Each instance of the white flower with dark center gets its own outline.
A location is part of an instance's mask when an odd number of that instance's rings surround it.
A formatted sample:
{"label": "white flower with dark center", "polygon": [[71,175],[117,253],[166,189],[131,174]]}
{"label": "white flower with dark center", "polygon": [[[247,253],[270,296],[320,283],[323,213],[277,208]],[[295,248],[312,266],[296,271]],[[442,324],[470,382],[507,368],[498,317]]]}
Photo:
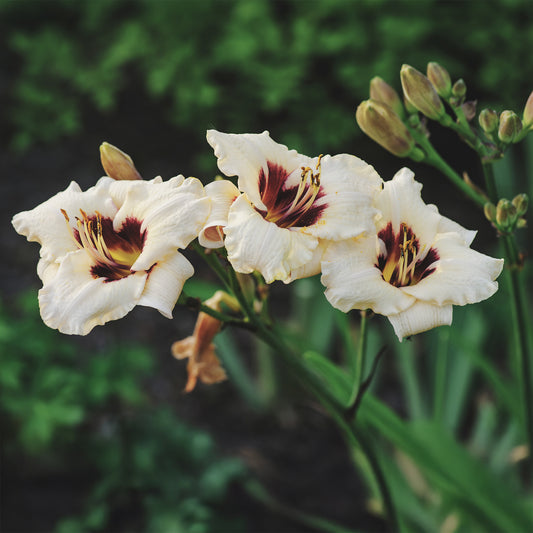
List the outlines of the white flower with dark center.
{"label": "white flower with dark center", "polygon": [[421,185],[414,180],[414,173],[405,168],[397,173],[391,181],[385,183],[383,190],[376,198],[376,206],[380,213],[374,230],[358,238],[332,244],[326,251],[322,265],[322,282],[326,288],[326,297],[334,307],[346,312],[352,309],[370,309],[389,318],[399,339],[442,325],[449,325],[452,321],[452,306],[478,302],[488,298],[497,291],[498,285],[495,280],[503,269],[503,260],[493,258],[470,249],[475,233],[440,215],[435,205],[426,205],[421,198]]}
{"label": "white flower with dark center", "polygon": [[197,236],[209,214],[210,203],[199,180],[178,176],[164,182],[159,178],[149,181],[116,181],[108,177],[101,178],[95,186],[82,193],[77,183],[72,182],[68,188],[30,211],[21,212],[13,217],[13,224],[17,232],[41,244],[40,257],[37,272],[43,283],[39,296],[41,315],[47,325],[64,333],[86,335],[96,326],[124,316],[137,305],[153,307],[169,318],[185,281],[194,273],[193,267],[177,249],[186,247]]}
{"label": "white flower with dark center", "polygon": [[372,198],[381,188],[381,178],[371,166],[354,156],[343,154],[310,158],[273,141],[266,131],[261,134],[227,134],[210,129],[207,134],[207,140],[214,149],[220,170],[228,176],[238,176],[237,188],[228,182],[221,186],[214,182],[209,192],[214,206],[224,206],[214,218],[210,217],[199,240],[205,246],[219,247],[225,244],[229,260],[236,271],[243,273],[260,272],[268,283],[278,279],[287,283],[298,278],[310,276],[318,273],[323,252],[331,241],[354,237],[372,228],[375,210],[372,206]]}

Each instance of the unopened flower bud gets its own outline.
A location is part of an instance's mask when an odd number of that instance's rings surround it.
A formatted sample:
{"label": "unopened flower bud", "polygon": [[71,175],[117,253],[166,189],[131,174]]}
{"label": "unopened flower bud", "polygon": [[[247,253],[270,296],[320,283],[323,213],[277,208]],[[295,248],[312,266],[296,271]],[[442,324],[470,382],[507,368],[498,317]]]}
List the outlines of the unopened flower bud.
{"label": "unopened flower bud", "polygon": [[[206,384],[215,384],[228,378],[215,352],[215,346],[212,341],[215,336],[220,330],[222,322],[206,313],[200,312],[198,316],[193,335],[182,340],[174,342],[171,347],[171,354],[178,359],[188,358],[188,379],[184,391],[191,392],[194,388],[198,380]],[[232,302],[232,297],[222,291],[217,291],[212,297],[204,302],[205,306],[217,311],[221,311],[221,302],[228,303],[233,307],[239,304]]]}
{"label": "unopened flower bud", "polygon": [[529,200],[527,194],[523,193],[519,194],[513,198],[512,203],[516,209],[517,215],[518,216],[522,216],[527,212]]}
{"label": "unopened flower bud", "polygon": [[484,213],[486,218],[491,222],[495,222],[496,220],[496,206],[490,202],[487,202],[484,206]]}
{"label": "unopened flower bud", "polygon": [[130,156],[111,144],[105,142],[100,145],[100,150],[101,162],[105,172],[110,177],[116,180],[142,180],[142,177],[136,169]]}
{"label": "unopened flower bud", "polygon": [[533,127],[533,90],[528,98],[524,109],[523,116],[523,125],[524,129],[528,129]]}
{"label": "unopened flower bud", "polygon": [[491,109],[483,109],[480,113],[478,120],[481,127],[486,133],[491,133],[497,130],[499,124],[499,120],[498,115],[496,111]]}
{"label": "unopened flower bud", "polygon": [[380,102],[388,106],[399,116],[403,118],[405,111],[401,100],[394,88],[387,83],[379,76],[375,76],[370,82],[370,99]]}
{"label": "unopened flower bud", "polygon": [[476,115],[476,111],[477,101],[475,100],[469,100],[471,101],[467,101],[461,105],[461,108],[464,114],[467,121],[471,121],[475,116]]}
{"label": "unopened flower bud", "polygon": [[427,76],[430,81],[439,95],[443,98],[447,99],[451,94],[451,80],[448,71],[437,62],[429,62],[427,66]]}
{"label": "unopened flower bud", "polygon": [[401,69],[400,73],[402,86],[405,97],[415,108],[431,119],[438,120],[444,116],[445,112],[444,106],[438,94],[429,79],[420,72],[412,67],[404,64]]}
{"label": "unopened flower bud", "polygon": [[403,102],[405,108],[407,112],[410,116],[415,116],[415,114],[418,118],[418,109],[412,105],[412,103],[404,96]]}
{"label": "unopened flower bud", "polygon": [[499,227],[504,228],[502,229],[509,228],[515,222],[516,218],[516,209],[512,202],[506,199],[501,199],[498,203],[496,209],[496,221]]}
{"label": "unopened flower bud", "polygon": [[382,103],[372,100],[368,100],[361,103],[358,107],[356,113],[356,119],[361,129],[371,138],[393,154],[401,157],[405,157],[414,149],[415,142],[405,125],[397,114],[388,106]]}
{"label": "unopened flower bud", "polygon": [[522,122],[516,113],[507,109],[500,114],[500,120],[498,132],[498,136],[501,141],[507,143],[511,143],[517,138],[520,133],[522,129]]}
{"label": "unopened flower bud", "polygon": [[467,89],[466,85],[463,79],[461,78],[454,83],[452,87],[452,95],[458,99],[461,99],[465,97]]}

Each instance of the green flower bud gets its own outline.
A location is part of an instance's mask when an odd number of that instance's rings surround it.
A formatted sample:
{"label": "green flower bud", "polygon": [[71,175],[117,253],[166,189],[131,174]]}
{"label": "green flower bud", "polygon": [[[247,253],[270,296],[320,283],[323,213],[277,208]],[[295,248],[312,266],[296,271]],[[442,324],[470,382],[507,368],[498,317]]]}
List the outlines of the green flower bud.
{"label": "green flower bud", "polygon": [[380,102],[372,100],[368,100],[361,103],[358,107],[356,113],[356,120],[361,129],[371,138],[393,154],[402,157],[406,157],[414,148],[415,142],[405,125],[397,114],[388,106]]}
{"label": "green flower bud", "polygon": [[522,129],[522,122],[516,113],[507,109],[500,114],[500,120],[498,132],[498,136],[501,141],[507,143],[511,143],[515,141],[520,133]]}
{"label": "green flower bud", "polygon": [[427,77],[417,70],[410,66],[404,64],[401,69],[400,73],[402,86],[405,97],[415,108],[429,118],[435,120],[439,120],[444,116],[445,112],[444,106],[440,98],[435,89]]}
{"label": "green flower bud", "polygon": [[516,220],[516,209],[512,202],[506,199],[500,199],[496,207],[496,220],[497,224],[500,228],[505,229],[509,228],[513,225]]}
{"label": "green flower bud", "polygon": [[461,78],[454,83],[452,87],[452,95],[458,99],[461,99],[465,97],[467,89],[466,85],[463,79]]}
{"label": "green flower bud", "polygon": [[136,169],[130,156],[111,144],[105,142],[100,145],[100,150],[101,162],[105,172],[110,177],[116,180],[142,180],[142,177]]}
{"label": "green flower bud", "polygon": [[497,130],[499,124],[499,120],[498,115],[496,111],[491,109],[484,109],[480,112],[479,119],[479,123],[482,129],[487,133],[491,133]]}
{"label": "green flower bud", "polygon": [[518,195],[513,198],[512,203],[516,209],[517,215],[518,216],[522,216],[527,212],[529,200],[527,194],[522,193]]}
{"label": "green flower bud", "polygon": [[523,125],[524,129],[528,129],[533,127],[533,90],[528,98],[524,109],[523,116]]}
{"label": "green flower bud", "polygon": [[451,94],[451,80],[448,72],[446,69],[436,62],[429,62],[427,66],[427,76],[439,95],[443,98],[447,99]]}
{"label": "green flower bud", "polygon": [[406,110],[409,115],[418,117],[418,109],[412,105],[410,101],[404,96],[403,102]]}
{"label": "green flower bud", "polygon": [[404,107],[398,93],[387,83],[379,76],[375,76],[370,82],[370,99],[384,104],[390,107],[396,114],[402,118],[404,117],[405,113]]}
{"label": "green flower bud", "polygon": [[496,221],[496,206],[490,202],[487,202],[484,206],[484,212],[485,216],[491,223]]}

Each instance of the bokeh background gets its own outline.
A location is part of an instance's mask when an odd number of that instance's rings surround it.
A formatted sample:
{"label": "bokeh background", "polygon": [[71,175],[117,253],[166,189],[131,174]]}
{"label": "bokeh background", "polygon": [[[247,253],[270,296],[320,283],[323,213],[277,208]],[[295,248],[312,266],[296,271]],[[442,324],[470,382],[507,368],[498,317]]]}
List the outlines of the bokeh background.
{"label": "bokeh background", "polygon": [[[208,128],[237,133],[269,131],[274,139],[307,154],[352,152],[369,162],[388,180],[403,164],[364,136],[353,118],[358,103],[367,97],[369,80],[377,74],[399,90],[399,71],[404,62],[424,71],[428,61],[440,61],[455,79],[465,79],[469,96],[485,107],[521,111],[533,84],[533,5],[530,0],[444,1],[341,0],[319,1],[218,0],[176,1],[4,1],[0,2],[0,99],[2,106],[0,137],[2,260],[0,264],[1,435],[1,527],[5,532],[67,531],[194,531],[314,531],[312,524],[293,510],[316,514],[356,529],[384,531],[340,437],[325,417],[278,368],[274,354],[244,334],[225,331],[218,340],[219,352],[231,377],[229,382],[181,394],[186,380],[185,364],[170,357],[170,343],[191,333],[196,318],[190,310],[177,308],[172,322],[150,309],[136,309],[121,321],[98,328],[85,338],[65,337],[41,325],[36,302],[38,245],[26,243],[10,226],[14,213],[32,208],[76,180],[84,190],[102,175],[98,147],[105,140],[130,153],[144,178],[182,174],[210,182],[217,173],[216,161],[204,137]],[[303,331],[314,331],[318,348],[336,352],[318,280],[303,280],[288,287],[276,283],[272,288],[273,307],[279,319]],[[476,248],[491,253],[492,230],[431,168],[411,164],[424,186],[424,200],[438,204],[442,213],[479,232]],[[466,171],[474,181],[481,179],[477,161],[452,134],[433,128],[434,144],[459,172]],[[393,363],[381,368],[377,388],[382,397],[401,412],[404,406]],[[199,273],[187,290],[200,297],[210,297],[216,280],[191,254]],[[506,175],[518,175],[524,160],[519,146]],[[377,344],[390,326],[379,321],[374,333]],[[521,185],[510,180],[499,184],[503,194]]]}

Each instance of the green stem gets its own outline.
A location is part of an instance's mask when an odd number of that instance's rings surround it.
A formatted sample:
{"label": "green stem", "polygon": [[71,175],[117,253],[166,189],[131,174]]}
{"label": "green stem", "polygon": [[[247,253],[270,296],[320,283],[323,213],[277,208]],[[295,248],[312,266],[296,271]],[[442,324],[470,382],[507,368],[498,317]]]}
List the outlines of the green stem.
{"label": "green stem", "polygon": [[361,312],[361,321],[359,333],[359,341],[356,356],[353,377],[354,387],[352,393],[351,403],[355,400],[363,378],[365,364],[367,341],[367,325],[368,319],[366,309]]}
{"label": "green stem", "polygon": [[257,325],[257,335],[276,350],[303,385],[317,398],[343,432],[349,443],[360,448],[367,458],[378,484],[386,513],[392,531],[399,531],[399,524],[394,504],[385,477],[378,460],[374,453],[372,448],[357,431],[353,420],[351,423],[346,420],[344,407],[326,390],[322,382],[315,374],[310,371],[302,360],[286,346],[282,340],[283,336],[268,328],[267,329],[260,321]]}
{"label": "green stem", "polygon": [[468,197],[476,203],[482,209],[487,201],[485,197],[474,189],[457,174],[453,169],[439,154],[433,147],[425,135],[417,130],[412,129],[410,130],[418,144],[419,144],[426,154],[424,162],[438,169],[458,188]]}
{"label": "green stem", "polygon": [[453,109],[459,123],[456,123],[449,115],[445,115],[440,121],[440,124],[453,130],[459,135],[474,149],[477,142],[477,137],[470,127],[463,110],[461,106],[454,106]]}
{"label": "green stem", "polygon": [[207,253],[205,250],[196,240],[189,246],[195,250],[212,269],[223,283],[228,291],[232,292],[232,287],[229,281],[226,270],[221,264],[217,256],[215,251],[211,250]]}
{"label": "green stem", "polygon": [[[521,391],[523,410],[523,420],[524,432],[528,442],[529,452],[530,482],[533,481],[533,392],[531,370],[531,363],[532,355],[528,348],[528,309],[524,300],[520,277],[520,259],[516,242],[514,235],[501,235],[504,247],[509,278],[509,286],[510,292],[513,328],[515,340],[517,361],[516,368]],[[491,201],[496,205],[498,197],[492,165],[486,163],[483,167],[487,189],[489,192]]]}
{"label": "green stem", "polygon": [[319,517],[296,510],[293,506],[286,505],[271,496],[265,488],[261,484],[254,480],[247,482],[244,487],[247,492],[254,498],[273,511],[285,516],[294,521],[308,526],[317,531],[332,533],[354,533],[345,527]]}
{"label": "green stem", "polygon": [[439,340],[436,355],[435,380],[433,410],[433,417],[437,422],[441,422],[443,417],[443,412],[445,401],[445,395],[447,376],[448,354],[448,341],[449,335],[446,329],[443,331],[439,331]]}
{"label": "green stem", "polygon": [[200,299],[188,296],[182,291],[177,302],[179,305],[183,305],[195,311],[202,312],[215,318],[226,324],[250,330],[255,330],[255,327],[247,321],[226,314],[218,311],[202,303]]}
{"label": "green stem", "polygon": [[[239,321],[235,324],[253,330],[257,336],[274,349],[284,362],[309,392],[313,394],[330,415],[351,443],[360,447],[367,457],[379,486],[387,516],[393,531],[398,531],[398,522],[396,513],[385,477],[371,447],[361,443],[360,439],[356,435],[354,427],[345,421],[345,409],[326,388],[322,380],[308,368],[304,361],[285,344],[283,335],[274,328],[267,326],[261,316],[257,315],[243,293],[239,283],[232,268],[225,269],[220,263],[217,257],[206,253],[196,242],[193,247],[215,271],[239,303],[248,322]],[[205,311],[212,315],[212,311],[208,307]]]}

